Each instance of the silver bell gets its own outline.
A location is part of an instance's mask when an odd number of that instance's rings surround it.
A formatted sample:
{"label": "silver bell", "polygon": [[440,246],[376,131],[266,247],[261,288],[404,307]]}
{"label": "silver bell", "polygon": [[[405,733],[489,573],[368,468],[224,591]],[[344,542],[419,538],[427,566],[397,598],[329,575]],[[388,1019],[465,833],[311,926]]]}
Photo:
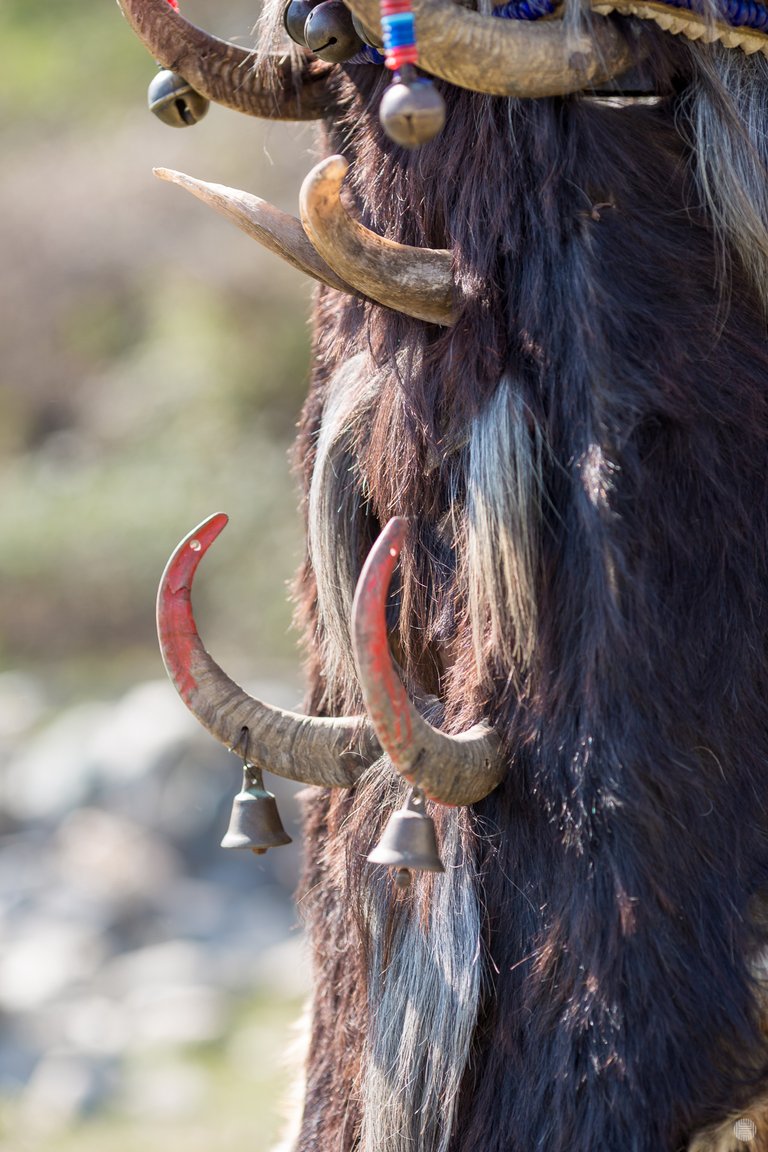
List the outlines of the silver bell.
{"label": "silver bell", "polygon": [[149,110],[165,124],[174,127],[184,127],[196,124],[207,114],[211,103],[196,91],[185,79],[178,74],[169,70],[160,70],[149,85],[147,97]]}
{"label": "silver bell", "polygon": [[444,127],[446,114],[445,103],[442,96],[431,80],[418,75],[412,66],[404,65],[399,71],[397,80],[388,87],[380,102],[379,117],[384,131],[393,142],[403,147],[412,149],[434,138]]}
{"label": "silver bell", "polygon": [[424,810],[424,796],[419,788],[415,787],[410,791],[403,808],[390,817],[379,842],[367,858],[370,862],[386,865],[396,869],[396,882],[398,887],[407,888],[410,884],[410,872],[415,871],[445,872],[438,854],[434,824]]}
{"label": "silver bell", "polygon": [[274,796],[264,788],[261,769],[246,763],[243,767],[244,773],[243,789],[234,799],[230,822],[227,832],[221,842],[221,847],[229,849],[249,849],[259,856],[271,848],[291,843],[291,837],[286,833],[281,821]]}

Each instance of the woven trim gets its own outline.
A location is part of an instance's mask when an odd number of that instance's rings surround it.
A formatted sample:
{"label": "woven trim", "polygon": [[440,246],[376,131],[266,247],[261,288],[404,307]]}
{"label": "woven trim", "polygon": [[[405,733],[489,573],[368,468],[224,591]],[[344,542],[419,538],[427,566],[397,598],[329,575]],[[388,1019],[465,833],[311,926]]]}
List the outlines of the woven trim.
{"label": "woven trim", "polygon": [[743,25],[738,27],[711,19],[699,13],[648,0],[593,0],[592,10],[598,14],[607,15],[615,11],[621,14],[651,20],[664,30],[674,35],[681,34],[689,39],[707,42],[719,42],[728,48],[739,48],[748,55],[759,51],[768,56],[768,34]]}

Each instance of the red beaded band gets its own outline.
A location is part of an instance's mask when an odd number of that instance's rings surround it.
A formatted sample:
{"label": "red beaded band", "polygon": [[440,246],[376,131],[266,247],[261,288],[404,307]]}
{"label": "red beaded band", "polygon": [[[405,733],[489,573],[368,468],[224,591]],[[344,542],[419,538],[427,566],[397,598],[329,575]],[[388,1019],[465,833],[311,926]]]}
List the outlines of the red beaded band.
{"label": "red beaded band", "polygon": [[393,71],[398,71],[405,65],[416,65],[418,62],[412,0],[380,0],[380,14],[385,53],[385,66]]}
{"label": "red beaded band", "polygon": [[385,57],[385,66],[393,71],[397,71],[406,64],[418,65],[418,50],[415,45],[410,47],[401,47],[388,52]]}

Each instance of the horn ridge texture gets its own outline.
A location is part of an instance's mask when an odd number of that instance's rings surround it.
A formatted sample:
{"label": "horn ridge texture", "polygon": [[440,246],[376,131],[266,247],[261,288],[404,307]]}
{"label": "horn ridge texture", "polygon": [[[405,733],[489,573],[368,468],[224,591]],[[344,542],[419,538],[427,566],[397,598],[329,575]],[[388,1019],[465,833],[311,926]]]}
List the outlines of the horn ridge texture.
{"label": "horn ridge texture", "polygon": [[[561,95],[601,84],[622,73],[638,61],[638,49],[631,47],[618,27],[603,18],[582,29],[573,29],[562,20],[530,22],[499,19],[471,11],[451,0],[412,0],[419,45],[419,66],[428,72],[460,87],[492,95],[527,98]],[[347,5],[363,24],[375,30],[380,29],[379,0],[346,0]]]}
{"label": "horn ridge texture", "polygon": [[203,96],[212,101],[247,114],[267,119],[290,120],[313,120],[332,115],[334,99],[328,82],[334,66],[307,57],[301,71],[298,84],[294,79],[290,55],[257,58],[254,52],[220,39],[198,28],[179,14],[164,0],[118,0],[119,5],[135,33],[159,64],[178,73]]}

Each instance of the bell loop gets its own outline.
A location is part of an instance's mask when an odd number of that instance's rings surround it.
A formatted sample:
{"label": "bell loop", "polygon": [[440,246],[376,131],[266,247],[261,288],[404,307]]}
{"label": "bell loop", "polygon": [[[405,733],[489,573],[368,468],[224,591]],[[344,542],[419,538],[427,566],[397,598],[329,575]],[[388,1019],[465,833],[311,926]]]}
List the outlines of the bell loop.
{"label": "bell loop", "polygon": [[261,767],[251,763],[246,760],[243,764],[244,782],[244,787],[261,791],[266,791],[263,781],[263,771]]}
{"label": "bell loop", "polygon": [[406,809],[416,811],[424,810],[425,797],[423,791],[418,785],[414,785],[410,790],[406,800]]}

